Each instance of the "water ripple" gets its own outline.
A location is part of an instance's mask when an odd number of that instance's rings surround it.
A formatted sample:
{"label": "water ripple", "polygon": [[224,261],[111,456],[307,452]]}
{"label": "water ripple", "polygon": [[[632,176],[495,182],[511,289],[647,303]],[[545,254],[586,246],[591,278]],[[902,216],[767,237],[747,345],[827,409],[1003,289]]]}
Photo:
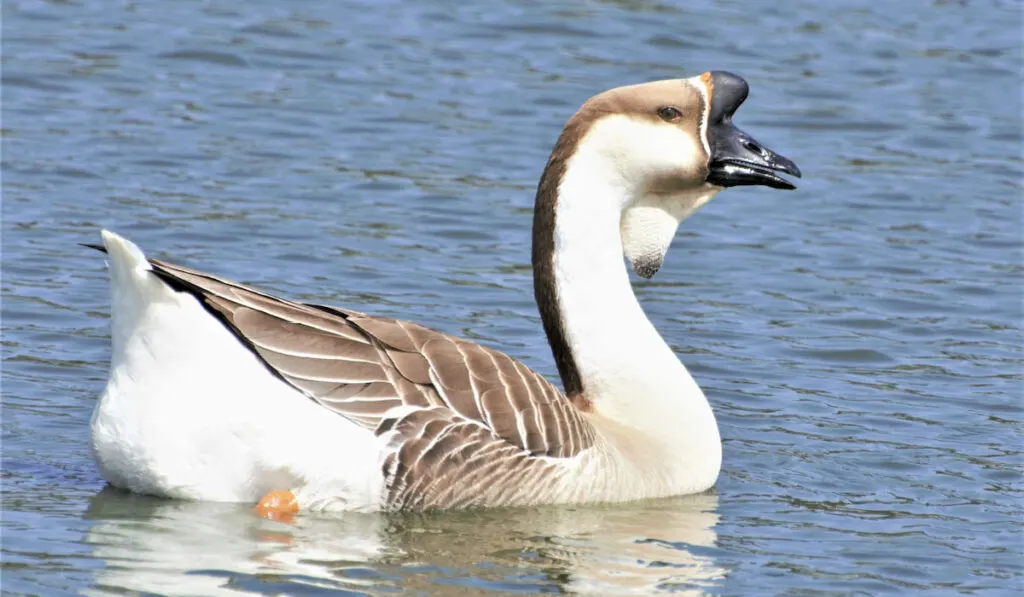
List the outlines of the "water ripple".
{"label": "water ripple", "polygon": [[[1021,550],[1022,444],[1022,188],[1019,3],[941,1],[892,7],[860,0],[782,6],[618,0],[578,3],[481,2],[244,4],[55,2],[4,2],[2,270],[4,591],[14,594],[493,594],[524,593],[748,595],[1016,594],[1024,591]],[[257,519],[243,506],[165,502],[106,490],[89,456],[88,421],[108,371],[108,284],[100,256],[79,246],[108,226],[141,242],[150,252],[292,297],[406,318],[502,348],[548,376],[555,374],[531,299],[529,228],[535,182],[559,129],[575,107],[596,91],[618,84],[696,73],[715,68],[743,74],[753,89],[737,123],[796,160],[807,175],[794,194],[752,189],[728,191],[684,225],[656,279],[635,284],[647,312],[705,389],[718,415],[726,454],[715,494],[626,505],[414,516],[300,517],[292,526]]]}

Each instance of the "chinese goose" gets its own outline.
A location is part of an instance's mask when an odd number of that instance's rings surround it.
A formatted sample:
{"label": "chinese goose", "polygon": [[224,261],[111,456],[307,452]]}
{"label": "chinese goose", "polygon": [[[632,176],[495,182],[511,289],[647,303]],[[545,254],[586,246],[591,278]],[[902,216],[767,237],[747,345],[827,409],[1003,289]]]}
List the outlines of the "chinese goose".
{"label": "chinese goose", "polygon": [[721,443],[714,415],[700,388],[645,315],[633,294],[622,255],[646,279],[657,273],[679,223],[725,187],[749,184],[794,189],[778,172],[801,176],[795,163],[767,149],[732,124],[732,115],[748,95],[746,81],[725,71],[612,89],[592,98],[567,122],[538,184],[533,227],[534,294],[565,392],[502,352],[410,323],[367,315],[341,307],[304,304],[280,298],[196,270],[145,257],[135,244],[110,232],[101,233],[112,275],[112,360],[109,380],[91,419],[91,449],[102,475],[112,485],[137,492],[182,499],[257,502],[261,512],[424,509],[629,500],[698,492],[714,485],[721,465]]}

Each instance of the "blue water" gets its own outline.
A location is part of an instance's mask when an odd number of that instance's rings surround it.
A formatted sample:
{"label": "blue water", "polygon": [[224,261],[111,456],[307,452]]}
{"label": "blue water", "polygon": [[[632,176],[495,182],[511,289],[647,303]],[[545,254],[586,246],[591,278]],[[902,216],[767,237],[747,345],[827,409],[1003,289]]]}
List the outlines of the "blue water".
{"label": "blue water", "polygon": [[[126,595],[348,594],[497,595],[514,593],[776,595],[1011,595],[1024,591],[1022,512],[1022,179],[1021,4],[997,1],[744,3],[727,1],[377,2],[131,2],[11,0],[3,3],[2,29],[2,590],[10,595]],[[582,101],[602,89],[646,80],[694,75],[714,68],[744,75],[753,91],[736,120],[762,142],[797,161],[806,175],[798,191],[728,190],[684,224],[659,275],[635,286],[649,315],[702,385],[719,417],[725,452],[723,473],[713,494],[625,505],[402,516],[299,517],[293,525],[260,520],[244,506],[169,502],[106,491],[88,454],[88,420],[106,376],[109,354],[107,279],[102,257],[76,244],[97,241],[100,227],[113,228],[157,255],[285,295],[406,318],[502,348],[548,376],[555,372],[533,305],[528,251],[533,189],[560,127]]]}

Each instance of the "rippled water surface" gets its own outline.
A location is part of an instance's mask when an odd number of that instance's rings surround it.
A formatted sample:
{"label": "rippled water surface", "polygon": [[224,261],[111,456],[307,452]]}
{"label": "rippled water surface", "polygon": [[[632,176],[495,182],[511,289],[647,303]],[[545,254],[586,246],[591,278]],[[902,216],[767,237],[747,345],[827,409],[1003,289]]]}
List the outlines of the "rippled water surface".
{"label": "rippled water surface", "polygon": [[[1022,164],[1020,3],[982,0],[886,3],[863,0],[782,3],[610,1],[123,2],[9,0],[2,12],[3,591],[28,595],[436,594],[484,595],[513,593],[781,595],[1014,594],[1022,590]],[[106,490],[88,454],[88,420],[108,370],[108,281],[101,256],[76,244],[97,241],[100,227],[116,229],[158,255],[293,297],[406,318],[498,346],[550,376],[554,370],[532,301],[529,242],[533,188],[561,125],[583,100],[606,87],[711,70],[731,70],[748,78],[753,92],[737,120],[762,141],[797,161],[806,175],[799,190],[730,189],[684,225],[660,274],[635,286],[648,313],[704,388],[719,417],[725,450],[723,474],[713,494],[627,505],[402,516],[300,517],[291,524],[258,519],[244,506],[168,502]]]}

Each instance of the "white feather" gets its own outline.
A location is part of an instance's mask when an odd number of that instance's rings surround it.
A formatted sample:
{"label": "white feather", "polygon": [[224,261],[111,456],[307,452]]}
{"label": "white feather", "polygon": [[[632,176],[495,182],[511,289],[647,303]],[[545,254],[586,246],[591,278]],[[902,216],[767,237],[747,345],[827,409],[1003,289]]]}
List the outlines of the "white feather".
{"label": "white feather", "polygon": [[112,362],[109,382],[97,405],[92,420],[92,451],[103,477],[113,485],[141,493],[185,499],[224,501],[255,501],[268,491],[301,487],[317,488],[301,496],[307,502],[323,493],[346,502],[346,509],[376,509],[383,481],[378,462],[381,442],[370,432],[340,416],[334,415],[270,374],[256,358],[191,295],[175,291],[155,276],[138,246],[106,230],[101,234],[109,256],[112,296]]}
{"label": "white feather", "polygon": [[[555,273],[563,322],[584,387],[584,392],[604,420],[613,421],[634,433],[624,432],[617,453],[626,457],[625,471],[636,465],[650,467],[651,475],[664,475],[671,492],[684,493],[704,490],[713,485],[721,467],[721,443],[716,421],[703,392],[646,316],[633,293],[623,259],[622,214],[643,199],[652,168],[680,169],[678,161],[694,154],[695,139],[673,127],[653,125],[622,116],[609,116],[596,123],[571,157],[559,191],[555,223]],[[661,199],[663,207],[648,207],[666,214],[652,230],[633,230],[653,236],[635,238],[637,244],[651,243],[667,247],[664,220],[676,223],[712,197],[717,189],[704,186]],[[642,454],[630,450],[630,444],[654,446]],[[633,433],[650,440],[638,443]],[[605,428],[606,438],[615,435]]]}

